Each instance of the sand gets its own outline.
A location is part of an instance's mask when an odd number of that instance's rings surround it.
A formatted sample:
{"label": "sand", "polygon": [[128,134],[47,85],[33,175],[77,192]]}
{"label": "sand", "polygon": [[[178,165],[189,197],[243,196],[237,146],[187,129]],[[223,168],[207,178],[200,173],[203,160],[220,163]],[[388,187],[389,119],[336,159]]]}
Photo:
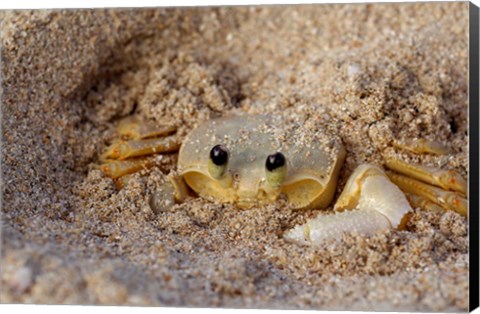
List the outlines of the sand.
{"label": "sand", "polygon": [[[466,311],[468,307],[468,254],[467,219],[453,212],[432,212],[416,209],[404,230],[391,230],[368,236],[348,234],[317,247],[301,247],[283,240],[282,233],[319,212],[315,210],[295,211],[281,203],[241,210],[233,205],[214,203],[192,196],[183,203],[159,209],[153,204],[168,173],[175,168],[177,154],[164,155],[155,168],[136,174],[121,191],[95,167],[99,156],[115,137],[115,123],[128,115],[177,126],[179,140],[203,120],[238,112],[286,115],[299,123],[322,118],[338,134],[347,149],[347,158],[341,171],[336,197],[357,165],[367,162],[382,166],[386,156],[467,173],[468,39],[468,3],[428,3],[422,4],[314,5],[168,9],[35,11],[2,12],[2,121],[3,137],[2,174],[3,184],[1,271],[1,303],[102,304],[165,306],[411,311]],[[393,139],[424,138],[443,142],[453,151],[449,156],[417,155],[391,147]]]}

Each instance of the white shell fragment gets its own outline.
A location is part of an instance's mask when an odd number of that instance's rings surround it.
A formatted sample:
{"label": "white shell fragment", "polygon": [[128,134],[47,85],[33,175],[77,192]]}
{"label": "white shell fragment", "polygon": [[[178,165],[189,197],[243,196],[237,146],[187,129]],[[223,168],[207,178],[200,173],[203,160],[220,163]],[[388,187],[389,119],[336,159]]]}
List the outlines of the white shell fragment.
{"label": "white shell fragment", "polygon": [[362,165],[359,171],[355,172],[349,180],[348,186],[355,186],[355,188],[343,192],[340,198],[352,200],[358,200],[353,210],[347,210],[328,215],[319,215],[315,218],[309,220],[301,226],[297,226],[290,230],[284,235],[285,239],[300,244],[320,244],[326,240],[338,238],[345,232],[349,232],[361,234],[372,234],[379,231],[398,227],[405,214],[412,210],[412,209],[405,196],[397,186],[391,182],[385,174],[379,168],[369,165]]}

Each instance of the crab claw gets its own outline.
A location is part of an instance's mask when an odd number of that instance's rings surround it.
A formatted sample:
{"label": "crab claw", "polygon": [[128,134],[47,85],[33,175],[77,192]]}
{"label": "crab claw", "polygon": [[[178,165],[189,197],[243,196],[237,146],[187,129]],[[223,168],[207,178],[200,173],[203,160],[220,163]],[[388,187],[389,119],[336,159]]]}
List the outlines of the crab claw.
{"label": "crab claw", "polygon": [[334,208],[336,214],[325,215],[321,214],[305,223],[286,232],[285,239],[300,244],[320,244],[327,240],[337,238],[346,232],[355,232],[361,234],[371,234],[381,230],[401,227],[404,222],[404,218],[412,209],[403,192],[394,184],[390,180],[380,168],[369,164],[365,164],[358,167],[350,177]]}

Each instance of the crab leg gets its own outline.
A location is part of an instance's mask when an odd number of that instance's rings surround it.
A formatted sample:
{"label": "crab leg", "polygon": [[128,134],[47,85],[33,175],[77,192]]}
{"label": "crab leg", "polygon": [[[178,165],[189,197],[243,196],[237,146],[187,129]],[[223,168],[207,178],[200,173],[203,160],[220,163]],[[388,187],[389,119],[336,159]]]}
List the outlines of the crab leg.
{"label": "crab leg", "polygon": [[129,141],[120,140],[115,142],[107,148],[106,152],[101,155],[99,159],[105,163],[100,165],[100,169],[109,177],[116,179],[117,186],[123,186],[129,178],[119,178],[138,171],[142,169],[152,167],[155,163],[155,159],[151,158],[135,158],[131,160],[124,160],[133,157],[141,157],[156,153],[165,153],[177,151],[180,146],[177,136],[173,135],[167,137],[155,138],[157,136],[166,135],[174,132],[176,128],[172,126],[157,126],[151,122],[141,123],[135,118],[130,117],[122,120],[117,127],[117,131],[124,139],[129,138],[134,139]]}
{"label": "crab leg", "polygon": [[107,163],[100,165],[100,169],[108,176],[114,179],[118,178],[122,176],[136,172],[142,169],[150,168],[155,162],[155,158],[137,158],[130,160],[116,160],[108,161]]}
{"label": "crab leg", "polygon": [[427,153],[438,155],[445,155],[450,153],[450,149],[440,142],[436,141],[432,141],[423,139],[414,139],[410,140],[405,140],[401,142],[397,141],[393,141],[392,145],[398,148],[410,151],[418,154]]}
{"label": "crab leg", "polygon": [[124,187],[126,186],[129,181],[133,176],[133,174],[127,174],[125,175],[124,175],[114,179],[113,180],[117,189],[120,190]]}
{"label": "crab leg", "polygon": [[424,197],[430,201],[448,210],[453,210],[467,217],[468,205],[468,201],[458,193],[450,191],[446,191],[411,178],[396,173],[388,172],[387,174],[391,181],[397,185],[402,191]]}
{"label": "crab leg", "polygon": [[111,145],[107,150],[101,157],[102,160],[113,159],[123,160],[127,158],[134,157],[143,156],[155,153],[162,153],[173,152],[178,150],[180,146],[176,137],[177,136],[171,136],[164,138],[159,138],[135,140],[127,141],[120,141]]}
{"label": "crab leg", "polygon": [[290,230],[285,234],[285,239],[304,244],[308,243],[319,244],[326,240],[336,238],[345,232],[355,232],[363,234],[370,234],[382,230],[394,228],[400,228],[404,225],[406,216],[412,209],[404,194],[396,185],[392,183],[381,169],[372,165],[366,164],[358,167],[350,177],[335,206],[336,214],[330,215],[319,215],[315,218],[308,220],[304,225],[298,226]]}
{"label": "crab leg", "polygon": [[467,182],[456,171],[450,170],[449,171],[435,168],[412,164],[407,163],[399,160],[391,159],[386,159],[386,166],[390,169],[396,171],[405,175],[442,188],[448,190],[456,191],[466,195],[467,193]]}
{"label": "crab leg", "polygon": [[144,122],[140,123],[135,117],[129,117],[122,120],[117,127],[117,132],[122,136],[133,139],[142,139],[170,134],[176,131],[176,127],[172,126],[158,126],[151,122]]}
{"label": "crab leg", "polygon": [[445,208],[442,207],[433,202],[429,201],[427,198],[413,194],[409,193],[406,193],[406,196],[409,202],[414,208],[418,208],[426,210],[437,211],[445,211]]}

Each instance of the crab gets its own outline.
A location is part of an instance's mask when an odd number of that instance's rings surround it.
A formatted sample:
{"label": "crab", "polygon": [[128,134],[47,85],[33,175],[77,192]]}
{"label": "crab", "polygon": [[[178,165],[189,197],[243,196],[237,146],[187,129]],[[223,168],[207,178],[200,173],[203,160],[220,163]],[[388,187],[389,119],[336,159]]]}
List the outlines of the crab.
{"label": "crab", "polygon": [[[103,163],[100,167],[106,175],[116,180],[122,186],[122,180],[130,174],[155,164],[150,154],[173,152],[179,150],[177,170],[169,175],[176,201],[181,202],[190,190],[200,197],[214,202],[231,203],[241,208],[248,208],[272,203],[281,198],[286,199],[288,206],[294,209],[325,209],[332,203],[337,187],[339,173],[346,155],[346,151],[340,138],[332,130],[320,125],[313,127],[307,123],[301,124],[288,117],[265,115],[234,115],[207,121],[192,130],[180,144],[174,134],[175,128],[142,122],[134,118],[128,118],[120,123],[117,130],[124,139],[111,145],[101,157]],[[286,240],[300,244],[321,244],[326,240],[339,237],[343,232],[356,232],[362,234],[370,234],[381,230],[404,227],[412,208],[423,208],[433,210],[454,210],[462,215],[467,216],[467,182],[456,172],[410,164],[394,159],[386,159],[385,164],[388,172],[373,164],[360,164],[347,181],[330,214],[320,213],[314,218],[285,232],[283,236]],[[447,150],[438,142],[422,140],[413,141],[397,144],[397,147],[419,153],[447,154]]]}

